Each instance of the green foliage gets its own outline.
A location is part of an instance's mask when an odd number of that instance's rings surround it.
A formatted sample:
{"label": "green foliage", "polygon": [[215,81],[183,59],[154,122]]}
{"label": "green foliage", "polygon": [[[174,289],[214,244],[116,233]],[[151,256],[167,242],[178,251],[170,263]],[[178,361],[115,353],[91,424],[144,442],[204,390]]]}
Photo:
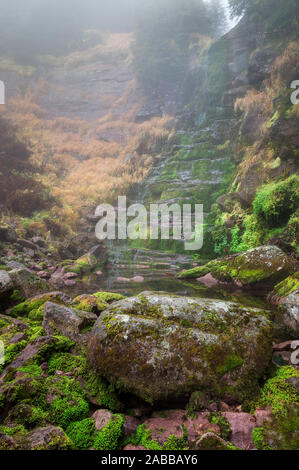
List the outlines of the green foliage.
{"label": "green foliage", "polygon": [[299,175],[293,175],[283,181],[268,184],[259,189],[254,199],[253,206],[254,214],[266,222],[271,227],[279,227],[285,224],[293,213],[298,209],[299,203]]}
{"label": "green foliage", "polygon": [[296,19],[296,15],[298,12],[298,5],[297,0],[286,0],[282,3],[281,0],[229,0],[229,4],[232,17],[238,17],[245,13],[248,15],[258,14],[260,18],[265,21],[265,26],[267,29],[272,28],[276,28],[281,29],[291,24]]}

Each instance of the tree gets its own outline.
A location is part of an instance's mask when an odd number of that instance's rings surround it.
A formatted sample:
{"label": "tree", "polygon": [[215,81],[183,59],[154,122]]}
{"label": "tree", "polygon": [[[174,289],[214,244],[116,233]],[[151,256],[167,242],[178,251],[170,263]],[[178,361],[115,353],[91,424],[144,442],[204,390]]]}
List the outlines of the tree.
{"label": "tree", "polygon": [[265,25],[272,27],[282,27],[293,22],[295,19],[298,23],[298,15],[299,9],[298,0],[229,0],[229,4],[231,17],[239,17],[245,14],[250,14],[255,13],[259,14],[261,18],[265,20]]}

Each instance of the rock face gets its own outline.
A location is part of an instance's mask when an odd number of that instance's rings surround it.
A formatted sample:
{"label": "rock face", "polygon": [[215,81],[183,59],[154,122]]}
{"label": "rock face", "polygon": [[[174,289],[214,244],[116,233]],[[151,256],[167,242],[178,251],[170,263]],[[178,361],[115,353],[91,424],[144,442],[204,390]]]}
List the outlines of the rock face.
{"label": "rock face", "polygon": [[106,377],[109,381],[150,402],[173,399],[184,399],[197,390],[209,390],[211,395],[232,400],[246,396],[249,389],[253,390],[268,363],[271,356],[271,336],[272,326],[264,311],[252,308],[242,308],[238,304],[215,300],[187,298],[176,296],[146,293],[113,304],[101,314],[92,331],[87,352],[89,360],[100,375]]}
{"label": "rock face", "polygon": [[207,265],[183,272],[178,276],[181,278],[198,278],[207,274],[211,273],[214,278],[220,281],[227,282],[234,282],[241,285],[253,285],[259,283],[273,284],[279,280],[287,276],[290,272],[294,270],[294,262],[281,250],[275,246],[261,246],[237,255],[229,256],[224,258],[211,261]]}

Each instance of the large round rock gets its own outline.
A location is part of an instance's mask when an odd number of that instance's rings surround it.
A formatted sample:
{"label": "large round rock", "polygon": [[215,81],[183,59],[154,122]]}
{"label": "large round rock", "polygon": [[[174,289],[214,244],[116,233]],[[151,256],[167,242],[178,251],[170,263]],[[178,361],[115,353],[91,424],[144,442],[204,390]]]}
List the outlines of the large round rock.
{"label": "large round rock", "polygon": [[245,399],[255,392],[258,380],[261,376],[271,357],[271,341],[272,325],[265,311],[253,308],[244,308],[238,304],[217,300],[188,298],[170,295],[145,293],[138,296],[115,302],[100,315],[93,329],[88,347],[88,357],[98,374],[105,377],[113,384],[150,402],[173,399],[185,399],[194,391],[201,390],[206,392],[212,397],[219,397],[232,401]]}

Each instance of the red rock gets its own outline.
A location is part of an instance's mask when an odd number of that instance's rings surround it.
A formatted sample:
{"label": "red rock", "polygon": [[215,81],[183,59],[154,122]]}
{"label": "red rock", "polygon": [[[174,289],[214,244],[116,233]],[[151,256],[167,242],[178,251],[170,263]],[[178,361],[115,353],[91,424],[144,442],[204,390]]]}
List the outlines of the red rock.
{"label": "red rock", "polygon": [[37,271],[37,276],[38,276],[43,279],[49,279],[51,277],[50,273],[49,273],[45,271],[39,271],[38,273]]}
{"label": "red rock", "polygon": [[97,271],[96,274],[98,277],[102,277],[103,276],[103,272],[101,271]]}
{"label": "red rock", "polygon": [[211,412],[216,412],[218,410],[218,406],[217,403],[211,403],[208,408]]}
{"label": "red rock", "polygon": [[64,274],[64,276],[63,276],[65,280],[77,278],[78,276],[78,274],[71,272],[67,272],[69,273]]}
{"label": "red rock", "polygon": [[150,430],[152,434],[152,439],[160,443],[161,445],[165,443],[169,436],[173,434],[178,438],[182,438],[184,435],[184,427],[186,427],[188,432],[188,440],[189,444],[193,443],[203,434],[207,431],[213,431],[219,434],[220,430],[218,426],[210,423],[207,418],[209,413],[196,413],[196,418],[190,418],[186,417],[186,410],[169,410],[161,413],[157,412],[153,413],[152,417],[145,421],[146,428]]}
{"label": "red rock", "polygon": [[145,447],[141,446],[135,446],[131,444],[129,444],[122,450],[130,451],[147,450]]}
{"label": "red rock", "polygon": [[132,278],[131,281],[137,283],[143,283],[145,279],[143,278],[145,277],[140,276],[136,276]]}
{"label": "red rock", "polygon": [[265,424],[264,423],[270,420],[272,415],[271,410],[269,407],[265,409],[263,409],[260,407],[258,408],[257,408],[255,412],[256,425],[257,427],[261,427]]}
{"label": "red rock", "polygon": [[122,282],[124,283],[131,282],[131,279],[123,277],[118,277],[117,280],[117,282]]}
{"label": "red rock", "polygon": [[225,402],[221,402],[220,405],[220,410],[223,412],[227,412],[231,411],[231,410],[230,406],[226,403]]}
{"label": "red rock", "polygon": [[112,417],[113,415],[110,411],[103,409],[102,410],[98,410],[92,415],[92,419],[93,417],[95,421],[95,427],[97,431],[99,431],[106,426]]}
{"label": "red rock", "polygon": [[123,430],[124,436],[129,436],[135,433],[137,429],[137,427],[141,424],[139,420],[136,418],[132,416],[126,416],[125,419],[125,421],[123,425]]}
{"label": "red rock", "polygon": [[64,283],[64,285],[68,287],[72,287],[76,285],[76,281],[72,280],[65,280]]}
{"label": "red rock", "polygon": [[201,283],[205,285],[207,287],[212,287],[219,284],[219,280],[218,282],[210,273],[202,277],[196,279],[196,281]]}
{"label": "red rock", "polygon": [[282,351],[291,350],[291,346],[293,343],[293,341],[286,341],[281,343],[273,345],[273,351]]}
{"label": "red rock", "polygon": [[255,418],[251,415],[247,413],[241,412],[222,412],[223,416],[227,418],[231,426],[232,434],[230,440],[235,446],[243,449],[244,450],[252,450],[255,448],[252,437],[252,431],[256,426],[256,422]]}

